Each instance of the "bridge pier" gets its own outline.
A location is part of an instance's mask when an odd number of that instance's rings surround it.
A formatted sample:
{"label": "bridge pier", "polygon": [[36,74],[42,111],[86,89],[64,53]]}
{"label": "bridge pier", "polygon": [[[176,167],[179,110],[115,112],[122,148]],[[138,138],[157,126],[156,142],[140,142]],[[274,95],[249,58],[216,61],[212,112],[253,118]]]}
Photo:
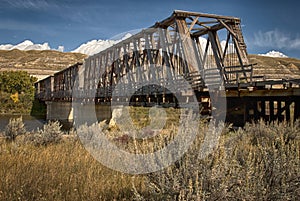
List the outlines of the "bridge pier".
{"label": "bridge pier", "polygon": [[66,102],[46,101],[47,111],[46,119],[49,120],[56,120],[67,121],[72,122],[74,118],[73,115],[73,113],[72,102]]}
{"label": "bridge pier", "polygon": [[[96,104],[92,102],[90,103],[83,103],[85,104],[68,102],[58,101],[46,101],[47,112],[46,119],[49,120],[57,120],[65,122],[73,122],[75,118],[81,119],[82,121],[85,120],[88,122],[96,118],[98,121],[102,121],[111,118],[111,107],[110,103],[108,104]],[[76,107],[77,114],[74,113],[74,107]]]}
{"label": "bridge pier", "polygon": [[257,121],[261,118],[267,122],[278,121],[285,121],[291,123],[300,117],[300,96],[279,96],[283,93],[279,93],[274,96],[255,96],[227,97],[227,110],[226,121],[232,123],[236,126],[243,126],[246,122]]}

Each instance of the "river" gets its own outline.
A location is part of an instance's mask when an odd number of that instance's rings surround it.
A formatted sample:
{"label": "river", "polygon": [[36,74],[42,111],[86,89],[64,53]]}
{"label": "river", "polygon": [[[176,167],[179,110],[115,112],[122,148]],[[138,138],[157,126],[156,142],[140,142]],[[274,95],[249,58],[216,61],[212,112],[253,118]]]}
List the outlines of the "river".
{"label": "river", "polygon": [[[8,123],[10,118],[17,118],[21,116],[22,116],[23,120],[24,123],[27,131],[32,132],[30,131],[35,131],[38,129],[42,129],[44,124],[48,122],[42,117],[36,117],[28,115],[18,115],[4,114],[0,114],[0,132],[4,131]],[[70,122],[61,122],[62,126],[63,126],[62,129],[64,130],[68,130],[72,127],[72,123]]]}

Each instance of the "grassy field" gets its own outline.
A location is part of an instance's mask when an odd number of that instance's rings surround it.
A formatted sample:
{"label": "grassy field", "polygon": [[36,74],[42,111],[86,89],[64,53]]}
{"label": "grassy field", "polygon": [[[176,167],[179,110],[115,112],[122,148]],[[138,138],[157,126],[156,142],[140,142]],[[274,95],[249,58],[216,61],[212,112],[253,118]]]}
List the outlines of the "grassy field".
{"label": "grassy field", "polygon": [[[187,153],[176,163],[158,172],[134,176],[114,171],[105,167],[91,157],[79,140],[73,137],[66,137],[58,143],[39,145],[26,141],[26,136],[18,136],[15,141],[9,142],[3,139],[0,143],[0,200],[297,200],[300,196],[300,122],[296,122],[292,125],[284,123],[276,123],[266,124],[262,122],[246,125],[244,129],[232,130],[229,126],[224,129],[216,149],[210,154],[203,158],[199,158],[199,152],[204,136],[200,134],[205,132],[207,125],[199,123],[199,135]],[[105,126],[103,131],[112,136],[119,132],[117,128],[112,129]],[[117,142],[124,143],[122,147],[130,146],[130,141]],[[174,126],[167,127],[169,133],[174,132]],[[168,135],[167,130],[162,135]],[[136,113],[141,119],[141,114]]]}
{"label": "grassy field", "polygon": [[133,184],[139,190],[144,191],[143,178],[123,174],[109,169],[103,166],[90,156],[79,142],[65,142],[58,144],[40,147],[29,145],[18,145],[15,143],[5,143],[0,145],[0,200],[115,200],[121,200],[124,198],[131,199]]}

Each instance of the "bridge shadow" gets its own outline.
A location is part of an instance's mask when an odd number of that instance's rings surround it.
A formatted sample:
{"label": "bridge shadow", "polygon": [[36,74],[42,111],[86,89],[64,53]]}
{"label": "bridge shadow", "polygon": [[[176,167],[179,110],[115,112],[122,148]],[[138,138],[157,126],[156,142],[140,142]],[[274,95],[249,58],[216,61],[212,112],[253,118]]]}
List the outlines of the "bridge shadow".
{"label": "bridge shadow", "polygon": [[32,103],[31,111],[30,112],[30,116],[34,116],[33,117],[46,119],[47,109],[46,103],[45,102],[38,99],[34,99]]}

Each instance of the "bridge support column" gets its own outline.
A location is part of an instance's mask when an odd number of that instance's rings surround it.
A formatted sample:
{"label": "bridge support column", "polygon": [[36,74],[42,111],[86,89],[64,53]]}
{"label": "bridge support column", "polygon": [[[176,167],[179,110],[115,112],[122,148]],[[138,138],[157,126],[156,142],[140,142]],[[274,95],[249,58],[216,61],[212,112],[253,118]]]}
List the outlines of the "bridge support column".
{"label": "bridge support column", "polygon": [[294,121],[295,121],[300,118],[300,97],[295,97],[294,106],[294,116],[293,114]]}
{"label": "bridge support column", "polygon": [[73,113],[72,102],[62,102],[46,101],[47,109],[47,114],[46,119],[49,120],[58,120],[69,121],[73,121]]}

